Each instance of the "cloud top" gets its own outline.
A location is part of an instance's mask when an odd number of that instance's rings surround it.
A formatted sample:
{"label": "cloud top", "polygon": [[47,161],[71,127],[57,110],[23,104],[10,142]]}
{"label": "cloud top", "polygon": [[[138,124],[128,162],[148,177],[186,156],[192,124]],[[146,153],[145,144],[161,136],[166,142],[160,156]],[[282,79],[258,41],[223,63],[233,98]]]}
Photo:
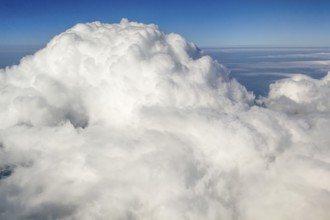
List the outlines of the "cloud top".
{"label": "cloud top", "polygon": [[[1,126],[10,126],[19,122],[33,124],[56,124],[68,118],[75,125],[83,126],[87,123],[106,122],[110,124],[126,124],[131,121],[136,113],[140,108],[155,105],[182,108],[192,107],[207,108],[226,108],[231,104],[239,104],[251,102],[253,98],[244,88],[234,81],[229,81],[226,69],[209,57],[201,56],[197,47],[193,44],[186,41],[180,36],[176,34],[166,35],[160,32],[155,25],[146,25],[128,21],[124,19],[118,24],[102,24],[98,22],[83,24],[79,24],[59,35],[49,42],[46,48],[29,57],[24,58],[19,66],[12,67],[4,73],[6,79],[8,99],[14,99],[18,96],[23,100],[18,103],[13,102],[3,115],[7,122]],[[15,115],[22,114],[21,108],[30,109],[36,112],[41,111],[36,118],[27,119],[36,114]],[[9,84],[14,91],[10,91]],[[15,113],[11,118],[7,116]],[[14,109],[18,110],[13,113]]]}

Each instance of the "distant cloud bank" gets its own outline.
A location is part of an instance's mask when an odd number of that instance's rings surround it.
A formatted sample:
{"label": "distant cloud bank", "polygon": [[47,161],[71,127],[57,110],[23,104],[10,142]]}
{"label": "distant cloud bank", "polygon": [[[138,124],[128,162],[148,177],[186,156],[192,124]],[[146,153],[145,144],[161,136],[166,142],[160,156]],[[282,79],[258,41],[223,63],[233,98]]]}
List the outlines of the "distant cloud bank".
{"label": "distant cloud bank", "polygon": [[35,219],[87,220],[92,219],[153,219],[166,220],[173,219],[280,220],[291,219],[308,220],[312,219],[327,220],[330,215],[330,100],[330,74],[319,81],[299,74],[271,85],[269,96],[258,100],[235,80],[229,79],[227,68],[207,56],[203,56],[195,45],[176,34],[167,35],[159,31],[157,26],[131,22],[124,19],[118,24],[105,24],[97,22],[77,25],[53,38],[46,47],[35,54],[24,58],[19,65],[0,70],[0,220]]}

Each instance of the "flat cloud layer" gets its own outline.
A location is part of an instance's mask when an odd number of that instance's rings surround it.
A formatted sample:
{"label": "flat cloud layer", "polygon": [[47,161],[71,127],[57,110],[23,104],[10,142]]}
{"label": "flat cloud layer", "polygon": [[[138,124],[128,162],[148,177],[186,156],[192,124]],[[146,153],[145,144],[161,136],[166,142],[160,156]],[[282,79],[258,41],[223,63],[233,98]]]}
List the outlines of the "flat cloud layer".
{"label": "flat cloud layer", "polygon": [[208,57],[202,55],[197,47],[176,34],[163,34],[156,26],[132,22],[123,19],[119,24],[104,24],[97,22],[77,25],[52,39],[46,47],[32,56],[25,57],[19,65],[0,70],[0,218],[5,220],[22,219],[87,219],[183,219],[197,220],[204,219],[280,220],[292,219],[307,220],[311,219],[328,220],[330,215],[330,135],[329,75],[321,81],[298,75],[278,82],[271,86],[270,95],[262,100],[262,105],[255,105],[255,97],[235,80],[231,80],[225,67]]}

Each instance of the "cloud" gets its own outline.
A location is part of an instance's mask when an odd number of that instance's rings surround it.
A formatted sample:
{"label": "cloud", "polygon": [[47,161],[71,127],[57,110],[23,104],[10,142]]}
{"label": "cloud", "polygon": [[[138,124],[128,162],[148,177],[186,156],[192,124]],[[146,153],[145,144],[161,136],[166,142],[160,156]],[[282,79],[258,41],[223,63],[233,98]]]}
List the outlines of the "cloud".
{"label": "cloud", "polygon": [[324,60],[322,61],[292,61],[286,62],[288,61],[270,62],[257,62],[251,63],[235,64],[234,70],[237,71],[243,72],[245,71],[249,73],[254,71],[260,73],[261,76],[265,71],[267,75],[271,69],[273,71],[297,72],[298,69],[301,69],[303,71],[310,70],[312,74],[317,71],[322,71],[326,73],[330,68],[330,61],[328,60]]}
{"label": "cloud", "polygon": [[266,101],[268,107],[274,109],[290,113],[296,113],[294,114],[303,113],[323,113],[330,114],[330,102],[328,98],[330,94],[330,74],[319,80],[317,80],[305,75],[301,75],[297,74],[288,79],[278,81],[271,85],[269,95]]}
{"label": "cloud", "polygon": [[[319,80],[301,77],[301,80],[287,79],[274,84],[269,97],[262,101],[265,108],[255,104],[254,96],[235,80],[229,79],[227,68],[208,57],[201,54],[196,46],[175,33],[167,35],[159,31],[157,26],[131,22],[124,19],[118,24],[105,24],[97,22],[77,25],[52,39],[46,47],[32,56],[25,57],[19,65],[0,70],[0,103],[1,107],[0,154],[0,219],[200,219],[242,219],[246,220],[271,219],[327,219],[329,215],[330,155],[328,134],[330,130],[327,96],[329,84],[327,78]],[[281,96],[300,106],[298,115],[286,109],[280,100]],[[326,111],[311,106],[322,102]],[[299,96],[310,97],[309,102],[304,102]],[[291,87],[296,89],[293,94]]]}
{"label": "cloud", "polygon": [[258,56],[258,58],[276,58],[281,59],[285,58],[298,59],[303,59],[301,58],[307,59],[311,59],[309,60],[315,59],[324,59],[329,60],[330,56],[330,53],[328,52],[313,52],[313,50],[309,50],[308,52],[302,53],[283,54],[277,55],[270,55]]}

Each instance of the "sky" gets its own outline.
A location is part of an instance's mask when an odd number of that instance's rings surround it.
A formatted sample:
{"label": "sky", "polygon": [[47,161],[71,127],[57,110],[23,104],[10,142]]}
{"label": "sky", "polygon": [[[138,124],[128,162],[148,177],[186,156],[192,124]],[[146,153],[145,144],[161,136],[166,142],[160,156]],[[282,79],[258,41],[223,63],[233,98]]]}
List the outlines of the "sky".
{"label": "sky", "polygon": [[78,23],[96,21],[111,23],[119,22],[123,18],[127,18],[132,21],[157,24],[164,33],[177,32],[187,39],[202,47],[241,46],[330,46],[330,30],[329,26],[330,20],[330,1],[321,0],[226,0],[180,1],[176,0],[160,1],[142,0],[138,1],[96,0],[56,0],[0,0],[0,46],[15,45],[44,45],[55,35],[60,33]]}

